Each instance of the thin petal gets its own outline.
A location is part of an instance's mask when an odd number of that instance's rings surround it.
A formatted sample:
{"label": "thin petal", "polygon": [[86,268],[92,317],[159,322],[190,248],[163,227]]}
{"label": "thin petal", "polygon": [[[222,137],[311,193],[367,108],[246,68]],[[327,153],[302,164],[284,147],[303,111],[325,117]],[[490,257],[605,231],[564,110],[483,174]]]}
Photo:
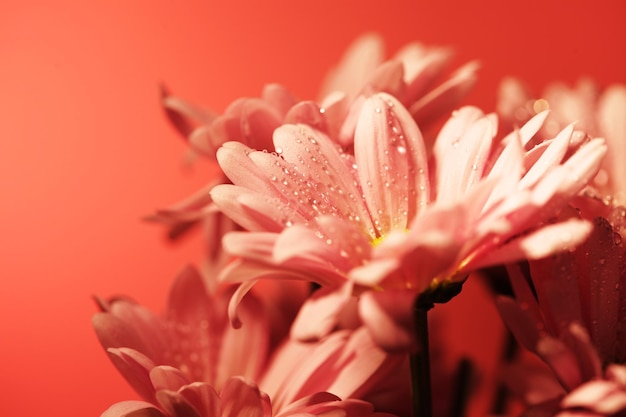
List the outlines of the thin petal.
{"label": "thin petal", "polygon": [[559,164],[565,155],[571,138],[573,133],[573,125],[570,125],[561,131],[554,140],[552,140],[539,159],[534,163],[530,169],[524,176],[520,182],[520,188],[531,188],[540,178],[544,176],[549,169]]}
{"label": "thin petal", "polygon": [[441,74],[451,59],[453,54],[451,50],[447,48],[433,47],[426,47],[418,43],[414,42],[401,48],[394,57],[403,63],[405,70],[405,81],[407,84],[407,90],[403,99],[403,103],[411,103],[421,96],[423,96]]}
{"label": "thin petal", "polygon": [[219,416],[221,412],[221,401],[215,390],[209,385],[205,383],[196,382],[183,387],[179,392],[180,396],[197,411],[200,416]]}
{"label": "thin petal", "polygon": [[241,378],[231,378],[225,384],[220,394],[222,401],[222,417],[264,417],[264,409],[262,395],[257,386],[252,384]]}
{"label": "thin petal", "polygon": [[292,108],[290,108],[285,117],[284,124],[306,124],[322,132],[329,132],[329,121],[326,115],[326,111],[322,111],[320,107],[315,102],[309,101],[296,103]]}
{"label": "thin petal", "polygon": [[163,390],[167,390],[176,391],[190,382],[184,374],[179,369],[169,366],[165,366],[156,366],[150,370],[150,379],[156,391]]}
{"label": "thin petal", "polygon": [[397,291],[386,290],[382,292],[370,291],[362,295],[359,305],[359,311],[364,324],[368,329],[375,343],[384,349],[390,351],[414,351],[417,346],[415,325],[413,319],[413,313],[417,292],[403,290]]}
{"label": "thin petal", "polygon": [[429,200],[429,187],[426,157],[421,133],[407,111],[394,97],[381,93],[366,100],[357,124],[355,135],[355,155],[360,180],[368,207],[374,218],[378,236],[386,233],[391,230],[403,230],[408,227],[408,223]]}
{"label": "thin petal", "polygon": [[310,297],[305,302],[301,308],[292,326],[291,337],[303,341],[308,341],[317,340],[329,334],[337,326],[340,313],[348,306],[352,305],[352,284],[346,283],[340,289],[332,288],[323,288],[318,290]]}
{"label": "thin petal", "polygon": [[162,85],[162,104],[168,118],[174,126],[184,137],[188,137],[189,134],[200,125],[208,125],[217,117],[216,113],[197,106],[179,97],[169,95],[166,88]]}
{"label": "thin petal", "polygon": [[156,396],[159,403],[169,416],[180,417],[201,417],[191,404],[188,403],[184,397],[177,392],[163,389],[157,392]]}
{"label": "thin petal", "polygon": [[412,116],[420,126],[434,119],[450,109],[455,108],[470,91],[477,81],[477,71],[479,67],[478,62],[470,62],[457,70],[450,78],[440,85],[420,98],[409,107],[409,111]]}
{"label": "thin petal", "polygon": [[483,116],[480,110],[470,107],[466,107],[457,111],[441,131],[435,142],[435,154],[437,169],[436,175],[437,183],[437,202],[444,205],[456,202],[463,197],[466,192],[482,178],[491,147],[493,137],[496,132],[495,118],[488,116]]}
{"label": "thin petal", "polygon": [[141,401],[126,401],[114,404],[102,413],[101,417],[166,417],[156,406],[150,403]]}
{"label": "thin petal", "polygon": [[537,259],[562,251],[571,249],[582,242],[587,237],[591,231],[591,226],[587,221],[573,220],[551,225],[545,226],[537,231],[523,237],[515,239],[492,251],[481,257],[472,259],[463,268],[467,270],[470,270],[517,261],[524,259]]}
{"label": "thin petal", "polygon": [[329,73],[325,80],[321,89],[321,98],[335,91],[343,91],[352,99],[361,89],[374,70],[384,60],[384,49],[382,37],[374,33],[368,33],[363,35],[353,42],[344,55],[339,65]]}
{"label": "thin petal", "polygon": [[[305,125],[284,125],[275,131],[274,140],[276,150],[284,160],[279,162],[282,172],[276,173],[278,185],[284,195],[296,204],[298,209],[312,218],[318,215],[334,214],[363,223],[365,228],[371,227],[366,207],[362,201],[360,188],[355,180],[356,174],[349,161],[349,156],[341,151],[327,136]],[[266,169],[273,169],[269,165]]]}
{"label": "thin petal", "polygon": [[134,350],[126,348],[108,348],[107,352],[110,358],[116,367],[133,388],[138,393],[145,399],[149,401],[155,401],[154,388],[151,382],[149,375],[150,370],[154,367],[154,363],[144,355]]}
{"label": "thin petal", "polygon": [[264,86],[261,96],[263,100],[270,104],[272,108],[276,109],[281,116],[284,117],[290,109],[297,103],[297,99],[293,95],[284,85],[273,83]]}

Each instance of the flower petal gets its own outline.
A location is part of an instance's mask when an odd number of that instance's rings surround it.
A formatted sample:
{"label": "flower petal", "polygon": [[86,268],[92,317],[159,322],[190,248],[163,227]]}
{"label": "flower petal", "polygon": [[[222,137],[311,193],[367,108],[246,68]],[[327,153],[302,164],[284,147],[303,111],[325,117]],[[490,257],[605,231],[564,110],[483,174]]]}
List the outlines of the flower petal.
{"label": "flower petal", "polygon": [[364,323],[376,344],[386,350],[391,351],[413,351],[417,348],[416,331],[413,316],[414,306],[418,293],[413,291],[399,290],[387,290],[380,292],[369,291],[363,294],[359,304],[359,313]]}
{"label": "flower petal", "polygon": [[434,150],[437,168],[436,176],[437,182],[437,203],[444,205],[453,203],[463,198],[467,191],[478,183],[485,173],[485,168],[492,145],[492,141],[497,129],[496,120],[493,116],[485,116],[476,108],[466,107],[457,111],[442,129],[436,140]]}
{"label": "flower petal", "polygon": [[[276,150],[284,160],[276,162],[282,172],[276,172],[278,187],[300,212],[308,214],[312,218],[319,215],[337,215],[364,224],[365,229],[371,227],[370,220],[365,206],[360,197],[362,193],[355,179],[356,174],[348,155],[340,151],[337,146],[325,135],[305,125],[283,125],[275,131],[274,140]],[[273,169],[270,165],[265,169]]]}
{"label": "flower petal", "polygon": [[209,416],[219,416],[221,413],[221,401],[215,390],[208,384],[199,382],[195,382],[181,388],[179,391],[179,395],[202,417]]}
{"label": "flower petal", "polygon": [[244,378],[234,377],[226,381],[220,395],[222,402],[222,417],[264,417],[264,413],[265,407],[263,403],[268,401],[267,397],[261,393],[256,385],[248,382]]}
{"label": "flower petal", "polygon": [[102,413],[101,417],[168,417],[160,411],[151,403],[140,401],[124,401],[112,405],[107,410]]}
{"label": "flower petal", "polygon": [[588,222],[574,219],[563,222],[546,226],[526,236],[514,239],[507,243],[478,258],[471,259],[464,267],[464,269],[473,270],[490,266],[518,261],[524,259],[538,259],[552,254],[571,249],[582,242],[591,232],[591,226]]}
{"label": "flower petal", "polygon": [[369,210],[373,217],[377,236],[383,235],[392,230],[403,230],[408,227],[408,223],[429,200],[428,166],[421,133],[407,111],[394,97],[381,92],[366,100],[357,123],[355,135],[355,157],[358,168],[358,174]]}
{"label": "flower petal", "polygon": [[349,306],[353,306],[355,300],[352,296],[352,284],[346,283],[340,289],[332,288],[322,288],[314,292],[305,302],[301,308],[292,326],[291,337],[297,340],[306,341],[318,340],[332,332],[337,326],[341,312]]}
{"label": "flower petal", "polygon": [[442,84],[426,94],[410,105],[409,110],[410,113],[419,126],[423,126],[445,112],[452,108],[455,108],[474,86],[477,80],[477,71],[479,67],[478,62],[470,62],[457,70],[453,75]]}

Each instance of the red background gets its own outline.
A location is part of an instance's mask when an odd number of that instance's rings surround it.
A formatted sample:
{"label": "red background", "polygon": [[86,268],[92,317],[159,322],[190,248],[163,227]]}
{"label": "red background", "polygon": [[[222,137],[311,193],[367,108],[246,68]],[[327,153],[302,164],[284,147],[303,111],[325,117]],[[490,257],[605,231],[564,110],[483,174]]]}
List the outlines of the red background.
{"label": "red background", "polygon": [[[320,0],[312,2],[282,0],[217,2],[131,1],[93,2],[4,1],[0,5],[0,237],[0,305],[1,415],[97,416],[113,402],[135,397],[105,357],[91,329],[90,317],[96,309],[90,297],[127,293],[157,311],[162,308],[171,279],[186,262],[199,260],[199,245],[188,241],[175,248],[166,244],[161,229],[141,222],[140,217],[179,199],[201,186],[208,170],[201,163],[192,171],[182,169],[183,143],[166,122],[158,104],[158,83],[165,82],[179,95],[218,110],[240,95],[257,95],[265,82],[279,81],[291,87],[302,98],[314,98],[326,69],[336,63],[345,47],[362,32],[372,30],[384,34],[390,53],[411,40],[456,47],[458,64],[477,58],[482,62],[479,85],[468,101],[492,111],[499,79],[508,74],[522,77],[538,88],[557,78],[573,84],[582,75],[593,77],[601,86],[626,80],[626,10],[624,1],[424,1],[354,1]],[[477,311],[490,314],[489,306],[478,306],[459,316],[460,327]],[[462,295],[459,304],[472,302]]]}

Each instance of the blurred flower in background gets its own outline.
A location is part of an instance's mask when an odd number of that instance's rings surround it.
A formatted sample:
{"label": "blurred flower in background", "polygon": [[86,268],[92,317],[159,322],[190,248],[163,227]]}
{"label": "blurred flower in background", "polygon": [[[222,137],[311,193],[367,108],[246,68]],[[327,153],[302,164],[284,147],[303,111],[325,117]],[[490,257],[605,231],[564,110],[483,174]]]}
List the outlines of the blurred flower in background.
{"label": "blurred flower in background", "polygon": [[590,135],[606,138],[609,150],[600,169],[592,184],[598,197],[607,203],[626,204],[626,165],[623,160],[626,150],[626,85],[614,84],[602,90],[590,79],[583,78],[573,87],[557,82],[548,85],[542,95],[536,96],[519,79],[507,78],[501,82],[498,98],[498,111],[507,125],[520,125],[539,112],[550,109],[550,115],[544,126],[543,134],[548,137],[555,135],[557,131],[574,121],[576,128]]}
{"label": "blurred flower in background", "polygon": [[[251,294],[240,304],[240,315],[247,324],[240,329],[231,327],[227,315],[227,305],[233,289],[231,285],[217,285],[215,292],[208,292],[198,271],[188,267],[177,278],[171,291],[168,310],[164,317],[155,316],[151,312],[127,299],[99,300],[103,312],[96,314],[93,319],[94,328],[103,346],[117,368],[145,401],[124,401],[111,407],[104,416],[125,416],[141,410],[150,410],[170,417],[228,415],[227,410],[253,408],[260,415],[287,415],[298,412],[326,413],[336,409],[345,411],[349,415],[371,415],[374,407],[360,400],[340,402],[340,398],[371,399],[379,409],[402,411],[405,403],[399,400],[407,395],[408,377],[407,356],[387,354],[376,347],[362,330],[338,332],[318,344],[299,343],[284,337],[275,347],[270,343],[271,327],[286,328],[273,320],[290,321],[289,311],[298,291],[285,292],[286,298],[275,297],[269,306]],[[270,314],[276,308],[287,314]]]}
{"label": "blurred flower in background", "polygon": [[[536,353],[551,369],[552,376],[544,371],[537,373],[521,369],[515,374],[521,379],[514,383],[519,387],[523,383],[522,394],[530,403],[538,402],[537,408],[572,409],[583,409],[594,415],[615,415],[626,412],[626,369],[623,365],[626,361],[626,254],[622,241],[622,235],[603,218],[598,217],[589,238],[575,250],[532,262],[527,277],[519,268],[511,267],[510,273],[516,299],[499,298],[498,305],[504,320],[522,346]],[[540,379],[542,384],[533,384]]]}

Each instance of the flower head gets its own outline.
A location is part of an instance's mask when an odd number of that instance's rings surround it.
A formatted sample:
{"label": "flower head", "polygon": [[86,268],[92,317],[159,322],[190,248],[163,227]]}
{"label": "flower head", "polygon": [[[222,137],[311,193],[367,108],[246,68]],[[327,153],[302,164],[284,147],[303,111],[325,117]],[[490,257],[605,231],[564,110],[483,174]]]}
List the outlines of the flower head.
{"label": "flower head", "polygon": [[[621,234],[603,218],[594,220],[594,228],[588,239],[574,251],[561,253],[547,258],[530,262],[529,281],[518,268],[510,267],[511,282],[515,291],[515,299],[501,297],[498,301],[498,307],[507,325],[521,344],[544,361],[552,371],[552,384],[561,387],[552,403],[564,409],[577,408],[598,412],[590,415],[614,415],[618,409],[626,413],[626,383],[624,367],[614,364],[623,364],[626,359],[626,328],[622,317],[626,305],[625,286],[625,253]],[[524,375],[531,380],[536,377],[531,372]]]}
{"label": "flower head", "polygon": [[576,127],[593,135],[603,137],[607,140],[609,151],[601,166],[599,173],[591,184],[597,191],[593,193],[608,204],[622,205],[626,204],[626,169],[621,158],[626,152],[626,85],[614,84],[601,91],[590,79],[581,79],[574,88],[561,83],[551,83],[543,92],[539,99],[535,98],[521,82],[512,78],[507,78],[501,83],[498,107],[499,112],[508,123],[513,124],[524,123],[535,114],[549,107],[551,114],[543,129],[543,134],[549,136],[571,123],[576,123]]}
{"label": "flower head", "polygon": [[[136,303],[123,299],[99,302],[104,311],[95,315],[93,321],[96,332],[113,363],[144,400],[116,403],[102,415],[108,417],[131,416],[141,412],[156,416],[175,417],[231,416],[249,412],[259,416],[284,416],[301,413],[322,414],[335,411],[357,416],[383,415],[374,412],[374,406],[391,411],[404,412],[405,403],[397,401],[408,394],[408,369],[405,355],[391,355],[379,349],[372,341],[365,329],[337,332],[318,343],[304,343],[283,339],[278,347],[270,343],[270,327],[290,319],[287,313],[292,308],[283,309],[283,314],[274,314],[262,300],[251,294],[241,302],[241,316],[246,324],[237,330],[231,326],[226,314],[232,286],[220,283],[213,292],[207,292],[202,278],[193,268],[187,268],[177,279],[170,296],[170,304],[166,317],[158,317]],[[263,297],[270,297],[275,310],[281,302],[280,293],[265,285]],[[298,296],[296,291],[284,295],[288,305]]]}
{"label": "flower head", "polygon": [[411,344],[411,313],[416,297],[427,292],[440,293],[459,291],[455,284],[463,281],[472,269],[525,258],[537,258],[578,243],[589,231],[588,224],[574,219],[550,225],[543,224],[556,214],[595,174],[606,147],[601,139],[594,139],[570,151],[573,128],[566,128],[554,138],[527,152],[523,147],[541,126],[546,114],[538,115],[521,129],[500,140],[495,140],[496,118],[470,106],[455,112],[440,132],[434,147],[433,161],[429,164],[421,134],[407,110],[392,96],[380,92],[364,100],[356,125],[353,154],[342,150],[325,134],[305,125],[283,125],[274,132],[274,152],[256,151],[236,141],[225,144],[217,153],[220,165],[233,184],[216,186],[210,193],[219,209],[249,231],[225,235],[225,250],[239,257],[227,273],[227,280],[238,281],[272,273],[312,280],[332,289],[312,299],[320,308],[309,309],[319,320],[308,321],[311,329],[322,333],[333,328],[333,318],[346,306],[351,294],[360,294],[360,316],[382,346]]}
{"label": "flower head", "polygon": [[[202,278],[196,270],[188,267],[178,276],[170,294],[168,310],[164,317],[156,316],[145,308],[127,299],[101,300],[100,304],[104,311],[93,316],[93,324],[100,341],[115,365],[137,391],[147,400],[155,401],[153,384],[150,380],[150,370],[156,366],[168,366],[175,369],[189,381],[204,381],[219,390],[229,377],[235,375],[253,379],[258,378],[268,359],[270,344],[270,322],[261,303],[252,295],[242,302],[242,317],[245,316],[247,325],[238,332],[230,326],[226,314],[226,306],[233,289],[221,284],[213,294],[207,291]],[[245,362],[239,359],[249,343],[256,347]]]}
{"label": "flower head", "polygon": [[[393,57],[385,61],[382,38],[374,34],[366,34],[357,39],[347,51],[341,62],[327,77],[322,88],[319,100],[299,100],[286,87],[279,84],[267,84],[259,97],[245,97],[236,99],[220,114],[203,109],[164,91],[163,106],[172,124],[188,141],[194,157],[199,153],[214,161],[216,149],[228,141],[237,141],[253,149],[271,149],[273,131],[283,124],[305,124],[325,134],[334,141],[345,146],[353,145],[356,123],[362,106],[370,95],[380,92],[387,92],[398,98],[409,110],[413,118],[424,128],[455,108],[475,83],[477,66],[475,61],[465,65],[441,81],[453,53],[446,48],[426,47],[417,43],[408,44]],[[212,209],[209,191],[214,185],[227,180],[217,175],[206,188],[167,209],[157,211],[150,219],[169,225],[172,230],[170,234],[175,237],[190,226],[202,220]]]}

